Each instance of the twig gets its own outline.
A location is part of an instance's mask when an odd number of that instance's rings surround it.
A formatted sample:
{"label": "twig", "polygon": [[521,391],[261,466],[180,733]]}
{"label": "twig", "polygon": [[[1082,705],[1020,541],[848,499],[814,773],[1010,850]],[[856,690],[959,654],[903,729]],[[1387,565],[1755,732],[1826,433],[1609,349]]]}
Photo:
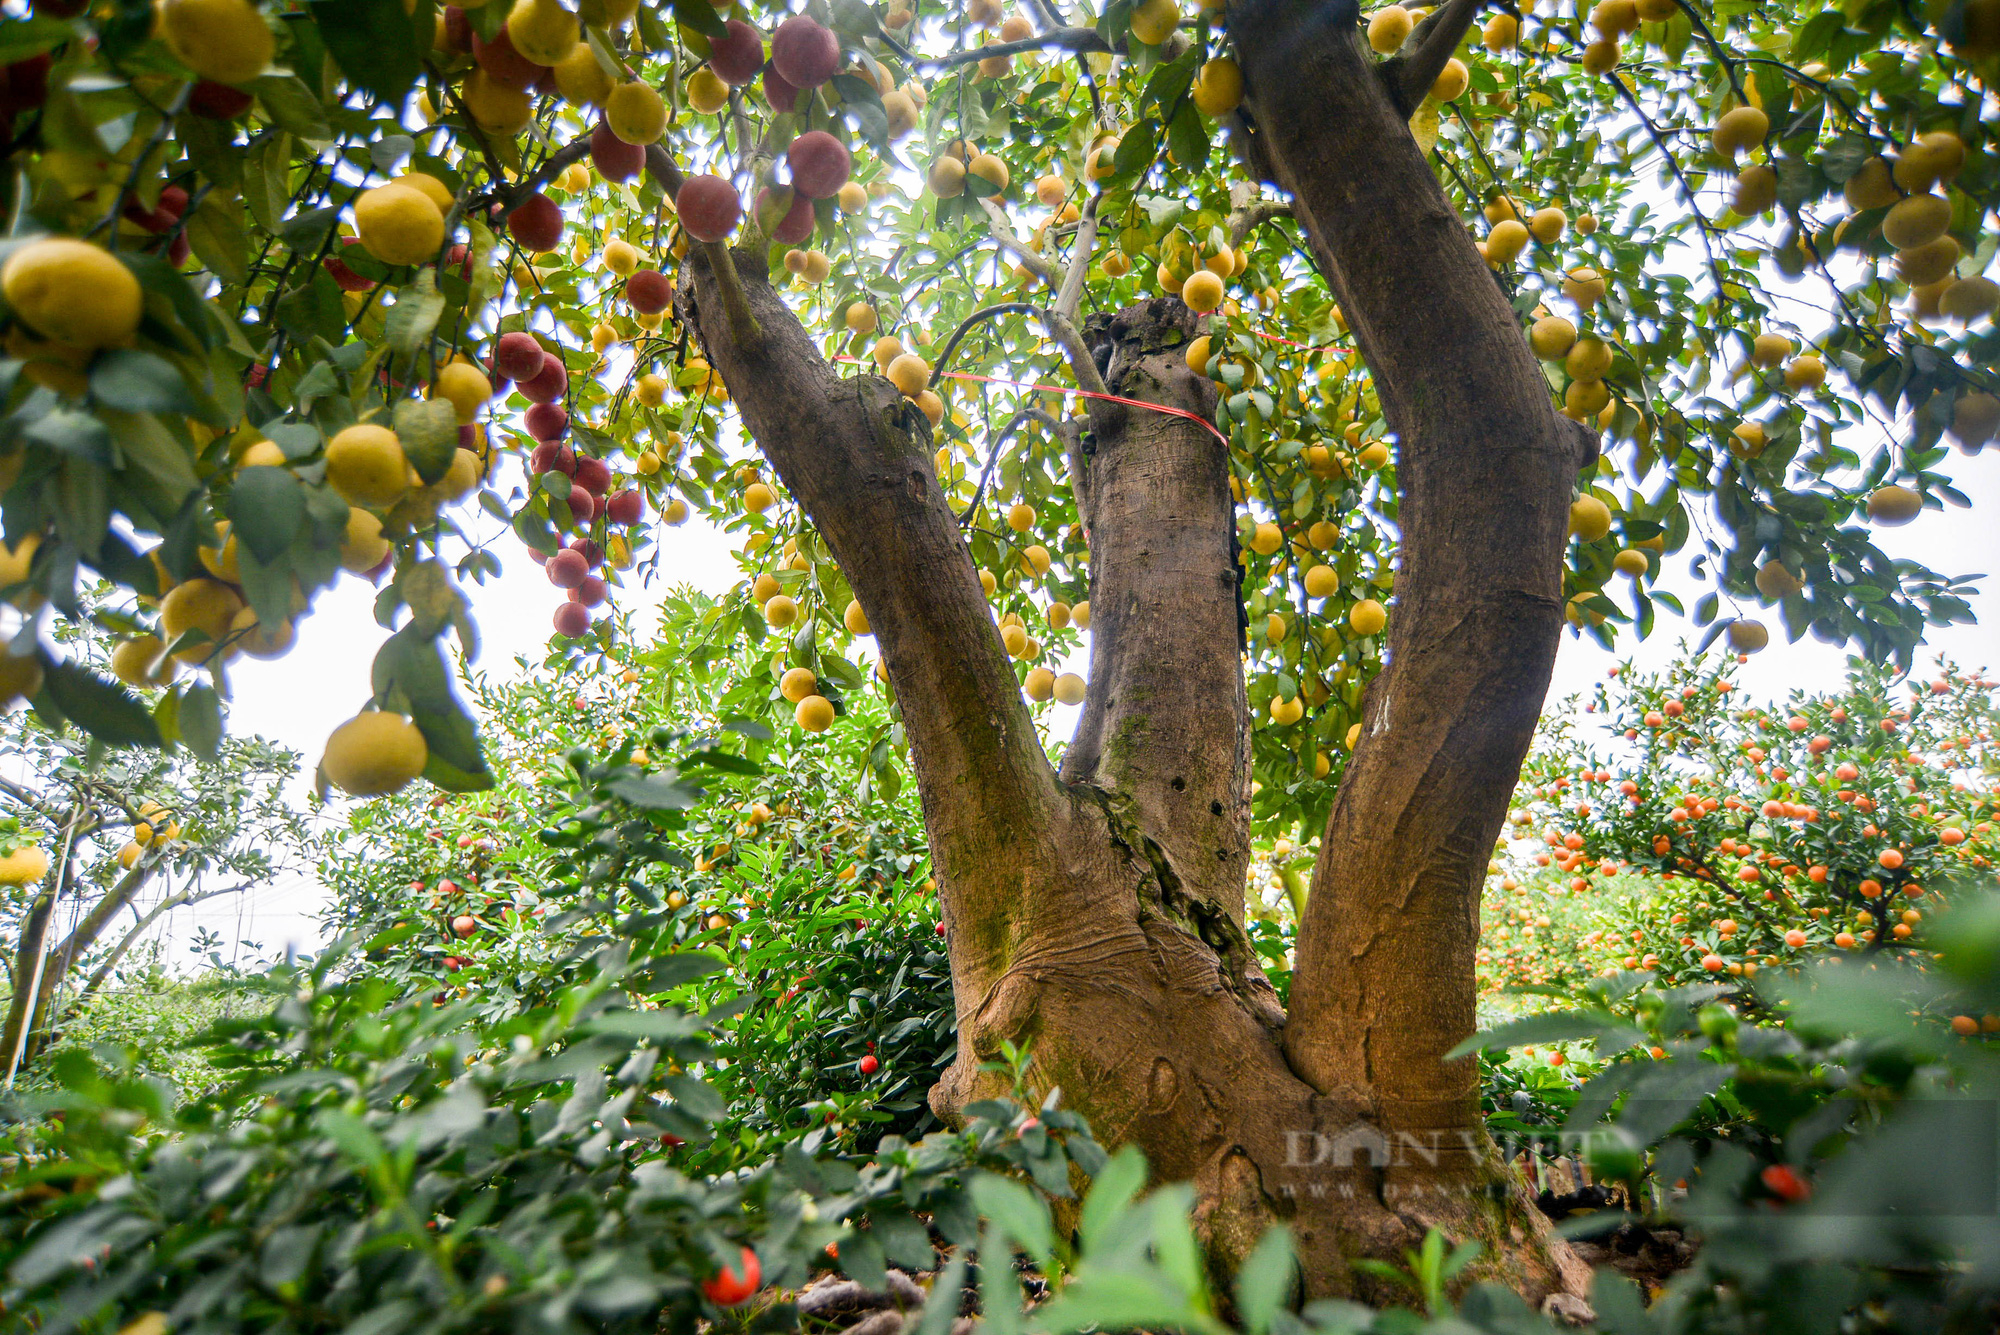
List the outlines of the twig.
{"label": "twig", "polygon": [[1614,72],[1608,72],[1607,78],[1640,121],[1667,162],[1671,172],[1681,187],[1699,227],[1712,277],[1717,287],[1717,300],[1725,299],[1727,285],[1714,249],[1711,233],[1716,229],[1702,211],[1695,190],[1685,176],[1677,160],[1658,128],[1646,114],[1628,85]]}
{"label": "twig", "polygon": [[942,376],[958,344],[971,329],[985,320],[1008,314],[1037,314],[1040,308],[1030,303],[1022,302],[1009,302],[988,306],[975,311],[963,320],[950,337],[934,363],[931,374],[934,379]]}
{"label": "twig", "polygon": [[1016,411],[993,439],[987,461],[982,470],[973,495],[965,511],[956,517],[960,526],[964,526],[977,510],[994,469],[1003,453],[1003,445],[1025,420],[1039,421],[1053,433],[1060,432],[1061,423],[1045,410],[1033,406]]}

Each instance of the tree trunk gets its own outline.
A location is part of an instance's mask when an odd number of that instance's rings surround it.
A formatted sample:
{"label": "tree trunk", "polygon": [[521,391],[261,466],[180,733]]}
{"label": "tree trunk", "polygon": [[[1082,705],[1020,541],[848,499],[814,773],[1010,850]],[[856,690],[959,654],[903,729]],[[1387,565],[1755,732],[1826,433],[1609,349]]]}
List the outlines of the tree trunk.
{"label": "tree trunk", "polygon": [[[909,737],[949,931],[959,1055],[931,1098],[941,1116],[994,1091],[1000,1042],[1033,1045],[1033,1078],[1089,1117],[1102,1140],[1140,1145],[1159,1179],[1195,1182],[1200,1226],[1217,1266],[1231,1270],[1272,1223],[1293,1228],[1311,1295],[1386,1296],[1346,1265],[1357,1255],[1396,1259],[1432,1226],[1489,1248],[1479,1270],[1536,1299],[1587,1285],[1587,1275],[1492,1154],[1478,1114],[1472,1062],[1440,1059],[1472,1031],[1478,889],[1549,680],[1559,630],[1566,505],[1590,441],[1556,413],[1514,316],[1409,135],[1395,95],[1364,54],[1350,20],[1284,12],[1261,22],[1231,13],[1256,128],[1252,154],[1286,190],[1368,359],[1400,447],[1402,555],[1386,670],[1364,701],[1364,734],[1329,821],[1300,938],[1291,1017],[1282,1011],[1243,934],[1251,770],[1226,451],[1214,434],[1187,418],[1097,403],[1070,459],[1092,555],[1090,694],[1060,777],[1048,765],[955,520],[931,467],[928,423],[879,376],[838,377],[745,251],[722,273],[713,252],[692,251],[683,267],[678,311],[733,394],[747,428],[846,571],[879,642]],[[1142,302],[1088,328],[1113,394],[1207,415],[1214,392],[1184,364],[1192,317],[1170,299]]]}

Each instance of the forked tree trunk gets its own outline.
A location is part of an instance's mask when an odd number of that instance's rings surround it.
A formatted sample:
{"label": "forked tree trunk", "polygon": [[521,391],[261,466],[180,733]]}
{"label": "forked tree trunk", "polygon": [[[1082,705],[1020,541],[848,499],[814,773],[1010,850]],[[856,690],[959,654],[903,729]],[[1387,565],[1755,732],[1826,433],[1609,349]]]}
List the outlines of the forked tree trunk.
{"label": "forked tree trunk", "polygon": [[[1159,1179],[1196,1183],[1200,1224],[1217,1266],[1230,1269],[1274,1222],[1294,1229],[1310,1294],[1382,1296],[1345,1264],[1353,1256],[1397,1257],[1431,1226],[1489,1247],[1482,1269],[1535,1299],[1588,1281],[1488,1150],[1469,1063],[1440,1057],[1472,1032],[1478,888],[1549,681],[1560,625],[1566,507],[1590,440],[1558,415],[1508,305],[1410,138],[1396,100],[1345,21],[1293,10],[1258,24],[1231,13],[1257,131],[1253,154],[1288,192],[1363,349],[1400,448],[1402,554],[1386,669],[1364,700],[1364,735],[1329,821],[1299,942],[1291,1016],[1282,1012],[1243,935],[1250,771],[1227,460],[1217,437],[1186,418],[1093,404],[1090,435],[1070,455],[1091,549],[1092,658],[1089,697],[1060,776],[1046,760],[962,536],[932,469],[928,424],[880,377],[836,375],[746,251],[732,281],[699,249],[684,264],[678,311],[733,394],[748,429],[846,572],[876,636],[903,714],[943,898],[958,1015],[958,1059],[931,1097],[941,1115],[996,1090],[980,1068],[1006,1040],[1034,1044],[1034,1079],[1061,1090],[1107,1143],[1138,1143]],[[1213,390],[1184,363],[1193,320],[1176,300],[1152,300],[1092,329],[1115,394],[1207,414]]]}

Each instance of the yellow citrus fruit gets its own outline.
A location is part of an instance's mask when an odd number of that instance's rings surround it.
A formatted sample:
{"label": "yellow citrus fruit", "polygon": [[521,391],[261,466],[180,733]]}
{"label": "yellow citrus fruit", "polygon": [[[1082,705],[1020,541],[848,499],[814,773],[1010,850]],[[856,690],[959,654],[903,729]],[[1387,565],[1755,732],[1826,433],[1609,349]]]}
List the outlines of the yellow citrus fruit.
{"label": "yellow citrus fruit", "polygon": [[112,673],[121,681],[137,689],[154,685],[152,674],[162,658],[165,644],[158,636],[146,634],[121,641],[113,650],[111,660]]}
{"label": "yellow citrus fruit", "polygon": [[646,145],[656,142],[665,131],[667,115],[664,101],[650,85],[635,80],[622,83],[612,89],[605,104],[605,120],[613,135],[629,145]]}
{"label": "yellow citrus fruit", "polygon": [[340,551],[340,563],[343,569],[356,574],[364,574],[378,566],[391,552],[393,544],[382,536],[382,520],[374,514],[357,506],[351,506]]}
{"label": "yellow citrus fruit", "polygon": [[1465,93],[1469,85],[1469,69],[1462,60],[1452,56],[1447,62],[1434,81],[1429,96],[1439,103],[1448,103],[1456,100]]}
{"label": "yellow citrus fruit", "polygon": [[0,710],[10,707],[15,700],[32,697],[40,691],[44,674],[38,657],[30,655],[0,654]]}
{"label": "yellow citrus fruit", "polygon": [[326,481],[352,504],[382,506],[394,503],[408,488],[411,468],[395,432],[378,425],[363,423],[343,429],[325,448]]}
{"label": "yellow citrus fruit", "polygon": [[859,636],[866,636],[872,633],[865,613],[857,600],[851,600],[843,614],[843,624],[850,633]]}
{"label": "yellow citrus fruit", "polygon": [[1768,115],[1760,108],[1740,105],[1721,116],[1711,134],[1712,145],[1717,153],[1726,159],[1733,160],[1741,151],[1760,145],[1769,133],[1770,123]]}
{"label": "yellow citrus fruit", "polygon": [[1608,506],[1600,499],[1587,495],[1579,497],[1571,504],[1569,514],[1569,533],[1580,537],[1586,542],[1595,542],[1608,535],[1612,518]]}
{"label": "yellow citrus fruit", "polygon": [[1142,0],[1131,12],[1131,30],[1134,37],[1148,45],[1159,45],[1179,26],[1181,17],[1176,0]]}
{"label": "yellow citrus fruit", "polygon": [[1870,495],[1867,508],[1870,519],[1883,526],[1899,526],[1911,522],[1922,510],[1922,497],[1918,492],[1902,486],[1891,484],[1877,489]]}
{"label": "yellow citrus fruit", "polygon": [[1362,599],[1352,608],[1349,615],[1349,625],[1358,635],[1367,636],[1376,634],[1386,626],[1387,611],[1379,601],[1372,599]]}
{"label": "yellow citrus fruit", "polygon": [[50,860],[45,850],[34,846],[17,847],[12,853],[0,858],[0,885],[13,886],[31,885],[41,880],[49,868]]}
{"label": "yellow citrus fruit", "polygon": [[48,238],[31,242],[14,251],[0,271],[0,289],[13,313],[47,338],[82,350],[127,343],[136,331],[143,313],[143,294],[135,275],[111,254],[94,244],[69,238]]}
{"label": "yellow citrus fruit", "polygon": [[437,205],[441,214],[449,212],[455,203],[455,197],[449,187],[437,177],[422,172],[410,172],[392,179],[389,184],[400,185],[417,190]]}
{"label": "yellow citrus fruit", "polygon": [[785,672],[780,682],[780,693],[786,700],[796,704],[817,693],[817,676],[810,668],[795,667]]}
{"label": "yellow citrus fruit", "polygon": [[227,638],[236,616],[245,606],[236,591],[226,583],[198,576],[177,585],[161,599],[160,620],[164,639],[171,644],[190,631],[198,631],[207,637],[206,641],[193,643],[177,652],[176,657],[191,664],[205,662],[216,653],[216,646]]}
{"label": "yellow citrus fruit", "polygon": [[1644,551],[1633,548],[1626,548],[1617,553],[1613,560],[1614,569],[1633,578],[1644,576],[1649,570],[1649,559]]}
{"label": "yellow citrus fruit", "polygon": [[432,396],[444,398],[452,404],[460,424],[468,424],[474,421],[480,408],[491,399],[493,392],[490,380],[480,369],[467,362],[457,361],[440,368]]}
{"label": "yellow citrus fruit", "polygon": [[275,39],[256,5],[247,0],[159,0],[157,11],[158,34],[178,59],[202,78],[228,84],[241,84],[261,75],[275,54]]}
{"label": "yellow citrus fruit", "polygon": [[1087,683],[1083,677],[1074,673],[1063,673],[1056,677],[1053,684],[1053,695],[1058,703],[1070,706],[1081,704],[1085,698],[1087,691]]}
{"label": "yellow citrus fruit", "polygon": [[354,207],[356,233],[363,247],[380,262],[393,265],[415,265],[435,260],[445,236],[443,212],[427,194],[409,185],[391,184],[362,193]]}
{"label": "yellow citrus fruit", "polygon": [[1400,5],[1392,4],[1376,11],[1370,17],[1367,27],[1367,38],[1372,49],[1378,53],[1387,55],[1396,53],[1408,38],[1413,27],[1413,21],[1409,11]]}
{"label": "yellow citrus fruit", "polygon": [[798,702],[795,711],[795,721],[805,731],[817,733],[826,731],[832,725],[835,716],[833,707],[827,698],[813,693]]}
{"label": "yellow citrus fruit", "polygon": [[1045,702],[1053,698],[1056,677],[1052,671],[1045,667],[1035,667],[1027,673],[1024,682],[1024,690],[1030,700],[1038,702]]}
{"label": "yellow citrus fruit", "polygon": [[466,109],[480,129],[489,133],[510,136],[522,130],[532,118],[533,108],[529,94],[490,76],[482,69],[475,69],[464,79],[461,94]]}
{"label": "yellow citrus fruit", "polygon": [[638,268],[641,257],[638,249],[622,239],[614,238],[605,244],[602,255],[606,267],[620,277],[628,276]]}
{"label": "yellow citrus fruit", "polygon": [[[1209,60],[1200,68],[1192,88],[1192,96],[1198,111],[1211,118],[1219,117],[1235,109],[1242,99],[1243,83],[1240,68],[1233,59],[1225,56]],[[1054,203],[1061,203],[1060,178],[1055,178],[1058,182],[1058,196]]]}
{"label": "yellow citrus fruit", "polygon": [[1550,361],[1564,359],[1577,342],[1577,328],[1572,322],[1562,317],[1550,315],[1537,320],[1529,330],[1529,344],[1538,358]]}
{"label": "yellow citrus fruit", "polygon": [[895,357],[886,368],[885,374],[900,392],[912,398],[929,387],[930,366],[922,357],[906,352]]}
{"label": "yellow citrus fruit", "polygon": [[281,622],[274,631],[263,626],[254,609],[246,607],[233,619],[231,631],[231,647],[253,658],[264,660],[272,660],[283,656],[293,646],[295,635],[293,624],[289,621]]}
{"label": "yellow citrus fruit", "polygon": [[1304,577],[1304,586],[1309,596],[1322,598],[1330,596],[1339,589],[1339,578],[1337,572],[1325,564],[1316,564],[1307,570]]}
{"label": "yellow citrus fruit", "polygon": [[616,86],[612,75],[606,71],[588,42],[578,41],[564,57],[554,65],[553,72],[558,94],[573,106],[603,106]]}
{"label": "yellow citrus fruit", "polygon": [[428,761],[428,746],[418,727],[403,715],[385,711],[367,711],[339,726],[329,737],[320,767],[330,782],[354,797],[375,797],[397,792],[422,773]]}
{"label": "yellow citrus fruit", "polygon": [[554,66],[570,52],[579,39],[578,15],[563,9],[555,0],[516,0],[505,21],[508,37],[515,50],[532,62],[546,66]]}
{"label": "yellow citrus fruit", "polygon": [[1183,301],[1190,309],[1198,313],[1212,312],[1221,306],[1224,295],[1224,286],[1221,278],[1210,270],[1203,269],[1194,273],[1182,284],[1180,294]]}
{"label": "yellow citrus fruit", "polygon": [[1727,640],[1730,648],[1741,654],[1755,653],[1766,647],[1769,640],[1768,630],[1762,623],[1753,619],[1738,619],[1729,623],[1727,630]]}
{"label": "yellow citrus fruit", "polygon": [[691,105],[701,114],[716,114],[729,104],[729,86],[710,69],[704,66],[689,76],[685,88]]}
{"label": "yellow citrus fruit", "polygon": [[763,604],[763,614],[767,622],[775,628],[784,628],[794,623],[798,615],[797,602],[787,595],[780,594],[769,599]]}
{"label": "yellow citrus fruit", "polygon": [[743,501],[745,509],[751,513],[761,513],[775,503],[775,493],[765,484],[759,482],[750,484],[743,492]]}

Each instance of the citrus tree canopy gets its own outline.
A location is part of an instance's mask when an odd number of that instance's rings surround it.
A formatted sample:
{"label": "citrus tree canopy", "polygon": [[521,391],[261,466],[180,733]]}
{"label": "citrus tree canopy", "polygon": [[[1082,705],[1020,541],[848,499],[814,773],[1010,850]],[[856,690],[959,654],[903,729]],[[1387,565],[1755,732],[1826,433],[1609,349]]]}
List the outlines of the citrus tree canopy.
{"label": "citrus tree canopy", "polygon": [[[893,693],[875,770],[914,772],[941,887],[958,1008],[958,1060],[931,1098],[949,1116],[993,1087],[981,1063],[1019,1041],[1109,1139],[1141,1143],[1160,1176],[1193,1180],[1206,1245],[1227,1266],[1277,1217],[1292,1220],[1315,1292],[1365,1288],[1340,1258],[1394,1252],[1433,1225],[1490,1243],[1482,1265],[1537,1296],[1582,1282],[1481,1154],[1470,1065],[1444,1057],[1472,1028],[1478,890],[1568,622],[1601,639],[1684,614],[1744,653],[1807,632],[1907,665],[1926,626],[1969,615],[1957,578],[1885,556],[1871,534],[1960,497],[1939,470],[1948,439],[1976,453],[2000,422],[1991,379],[1995,164],[1982,114],[2000,45],[1996,2],[1604,0],[1584,10],[1450,0],[1434,8],[1057,0],[717,7],[707,1],[425,0],[42,0],[0,28],[7,130],[2,595],[21,611],[0,688],[109,742],[213,746],[224,674],[284,655],[316,595],[342,577],[379,584],[372,707],[329,738],[321,778],[355,795],[493,782],[443,656],[449,636],[469,655],[497,548],[523,543],[548,573],[554,635],[581,656],[607,645],[606,604],[657,562],[650,535],[698,512],[738,537],[750,580],[707,624],[766,644],[781,680],[755,708],[810,733],[839,727],[856,692]],[[1281,1009],[1243,928],[1250,836],[1324,826],[1288,1001]],[[44,647],[45,605],[74,616],[91,573],[131,595],[92,621],[116,645],[114,683]],[[1425,1152],[1313,1167],[1363,1190],[1307,1192],[1289,1150],[1360,1126]],[[1049,701],[1083,707],[1058,771],[1036,728]],[[1652,583],[1672,558],[1705,589],[1690,608]]]}

